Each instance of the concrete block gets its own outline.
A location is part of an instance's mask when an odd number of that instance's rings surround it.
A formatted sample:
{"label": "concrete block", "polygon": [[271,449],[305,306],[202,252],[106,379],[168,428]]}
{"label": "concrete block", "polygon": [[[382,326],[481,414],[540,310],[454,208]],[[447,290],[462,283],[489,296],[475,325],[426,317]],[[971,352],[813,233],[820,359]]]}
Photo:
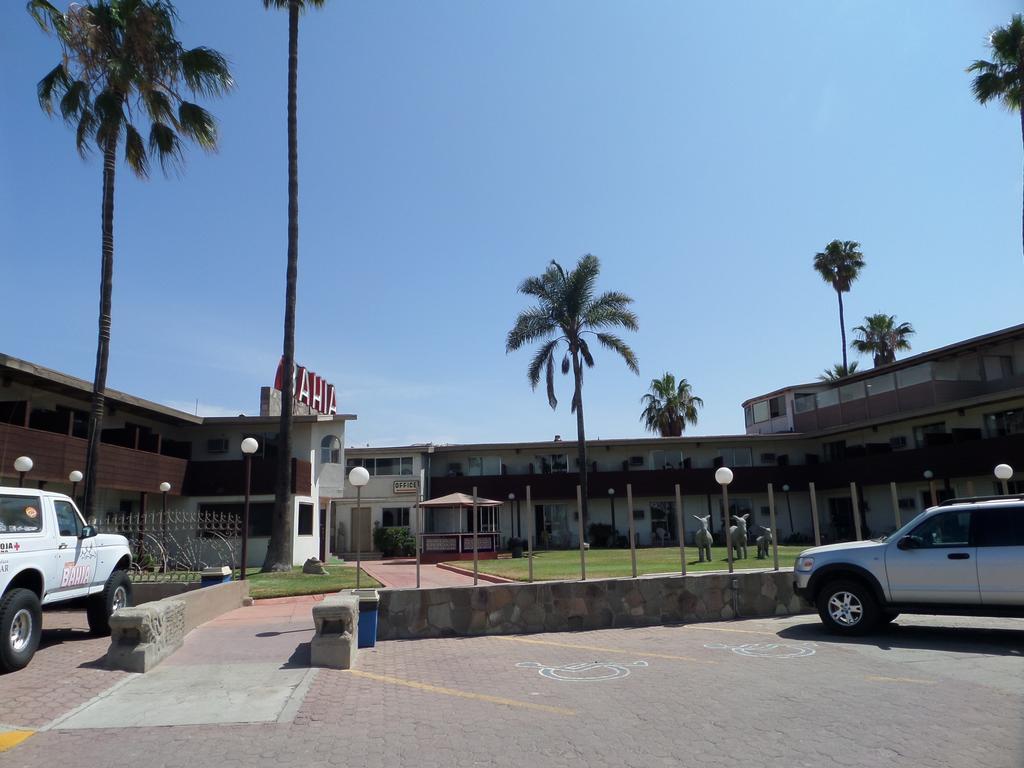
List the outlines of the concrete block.
{"label": "concrete block", "polygon": [[328,597],[313,607],[313,615],[315,634],[311,642],[311,666],[339,669],[350,669],[354,665],[357,653],[358,633],[359,601],[358,597],[350,594],[336,594]]}
{"label": "concrete block", "polygon": [[111,644],[106,655],[105,661],[107,668],[133,672],[147,672],[178,649],[184,641],[186,607],[184,602],[179,600],[163,600],[132,608],[124,608],[117,611],[110,617],[111,635]]}

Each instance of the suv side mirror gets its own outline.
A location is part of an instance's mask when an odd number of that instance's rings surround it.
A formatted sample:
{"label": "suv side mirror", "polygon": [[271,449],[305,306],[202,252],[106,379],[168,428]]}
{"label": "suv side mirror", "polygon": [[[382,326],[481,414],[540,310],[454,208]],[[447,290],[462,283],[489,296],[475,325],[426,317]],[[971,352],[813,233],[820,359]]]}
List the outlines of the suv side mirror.
{"label": "suv side mirror", "polygon": [[909,535],[905,535],[898,541],[897,546],[899,550],[906,550],[919,548],[919,543],[916,537]]}
{"label": "suv side mirror", "polygon": [[78,538],[81,539],[86,539],[94,537],[98,535],[98,533],[95,527],[91,525],[86,525],[82,527],[82,528]]}

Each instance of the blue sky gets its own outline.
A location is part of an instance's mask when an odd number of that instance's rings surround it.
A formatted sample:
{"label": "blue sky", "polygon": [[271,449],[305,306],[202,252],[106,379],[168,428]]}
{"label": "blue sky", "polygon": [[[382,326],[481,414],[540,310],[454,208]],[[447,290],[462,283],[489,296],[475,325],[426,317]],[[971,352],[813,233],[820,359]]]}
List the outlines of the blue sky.
{"label": "blue sky", "polygon": [[[1015,0],[882,2],[475,2],[456,0],[357,3],[336,1],[302,21],[300,36],[300,270],[297,359],[338,385],[340,410],[359,414],[346,439],[349,445],[547,439],[575,434],[568,379],[559,380],[562,403],[555,412],[526,383],[527,352],[505,355],[504,337],[525,301],[514,288],[555,258],[568,266],[587,251],[602,258],[602,286],[635,296],[641,331],[629,339],[640,359],[639,379],[610,354],[601,354],[584,387],[589,437],[641,436],[639,398],[665,369],[687,378],[706,403],[696,434],[742,432],[742,400],[787,384],[807,381],[841,358],[835,295],[811,270],[812,256],[832,238],[860,240],[868,266],[846,299],[848,326],[876,310],[894,313],[919,329],[913,347],[919,351],[1021,322],[1021,139],[1019,121],[1003,109],[974,104],[964,67],[985,54],[986,33],[1020,8]],[[286,243],[286,14],[264,12],[258,0],[178,0],[182,41],[218,48],[230,58],[238,89],[210,107],[221,121],[221,151],[211,156],[193,148],[182,176],[140,183],[121,170],[117,189],[114,321],[108,386],[203,414],[256,413],[259,387],[271,383],[281,349]],[[0,351],[89,379],[93,376],[100,237],[100,164],[78,159],[69,129],[39,111],[34,84],[57,60],[57,46],[34,27],[19,2],[0,7],[0,260],[5,287]]]}

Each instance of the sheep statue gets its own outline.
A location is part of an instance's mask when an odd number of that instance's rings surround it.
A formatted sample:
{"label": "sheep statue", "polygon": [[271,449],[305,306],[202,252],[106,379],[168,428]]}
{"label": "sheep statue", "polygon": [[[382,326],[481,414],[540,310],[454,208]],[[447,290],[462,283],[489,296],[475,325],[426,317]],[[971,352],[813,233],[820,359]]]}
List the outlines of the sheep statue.
{"label": "sheep statue", "polygon": [[704,516],[690,515],[701,523],[702,528],[695,533],[695,543],[698,548],[699,554],[699,562],[705,562],[705,555],[708,562],[712,562],[711,547],[713,539],[709,527],[710,515]]}
{"label": "sheep statue", "polygon": [[756,538],[757,550],[757,559],[766,559],[769,555],[769,549],[773,542],[773,533],[771,528],[766,527],[762,527],[762,533]]}
{"label": "sheep statue", "polygon": [[747,559],[747,527],[749,514],[745,514],[741,516],[733,515],[731,518],[735,524],[729,528],[729,542],[734,552],[734,559]]}

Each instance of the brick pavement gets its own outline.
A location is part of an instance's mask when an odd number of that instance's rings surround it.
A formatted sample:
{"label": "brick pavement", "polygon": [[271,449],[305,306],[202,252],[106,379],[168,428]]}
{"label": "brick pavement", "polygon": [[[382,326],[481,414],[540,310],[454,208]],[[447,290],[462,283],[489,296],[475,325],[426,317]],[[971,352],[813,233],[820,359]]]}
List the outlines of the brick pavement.
{"label": "brick pavement", "polygon": [[[361,653],[356,673],[318,670],[295,715],[287,722],[252,725],[209,725],[68,731],[58,729],[37,734],[3,755],[6,767],[51,765],[55,761],[104,765],[143,762],[149,766],[396,766],[732,766],[912,766],[924,768],[1020,768],[1024,763],[1024,683],[1020,675],[1024,622],[979,619],[972,621],[910,617],[873,638],[842,642],[824,634],[812,616],[783,619],[541,635],[512,639],[495,637],[386,642]],[[628,676],[604,681],[562,681],[542,676],[536,664],[552,667],[611,661],[628,670]],[[284,633],[264,638],[263,654],[292,657],[303,643],[286,641]],[[211,650],[197,647],[175,664],[204,661]],[[575,668],[555,674],[594,675],[594,668]],[[228,615],[223,625],[249,620]]]}

